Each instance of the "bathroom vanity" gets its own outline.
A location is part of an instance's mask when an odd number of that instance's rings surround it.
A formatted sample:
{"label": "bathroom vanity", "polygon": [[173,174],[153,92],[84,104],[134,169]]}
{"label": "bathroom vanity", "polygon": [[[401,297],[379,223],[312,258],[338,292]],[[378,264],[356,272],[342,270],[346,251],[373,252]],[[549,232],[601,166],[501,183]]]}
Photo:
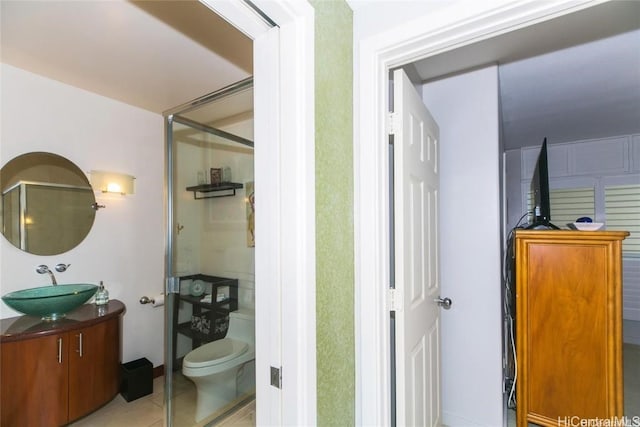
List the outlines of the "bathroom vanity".
{"label": "bathroom vanity", "polygon": [[65,318],[55,321],[45,321],[33,316],[22,316],[0,320],[0,425],[5,426],[33,425],[44,426],[58,426],[65,425],[90,413],[113,399],[119,392],[121,355],[121,319],[125,309],[124,303],[112,299],[106,306],[99,307],[92,304],[86,304],[67,314]]}

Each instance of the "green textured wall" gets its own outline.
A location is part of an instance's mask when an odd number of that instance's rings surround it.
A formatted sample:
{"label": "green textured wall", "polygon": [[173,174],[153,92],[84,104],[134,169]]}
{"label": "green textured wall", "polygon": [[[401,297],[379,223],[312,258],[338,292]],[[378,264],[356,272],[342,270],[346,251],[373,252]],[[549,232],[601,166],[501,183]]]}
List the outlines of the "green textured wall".
{"label": "green textured wall", "polygon": [[316,199],[317,349],[317,380],[318,426],[345,425],[355,425],[355,354],[354,331],[354,256],[353,213],[353,60],[352,11],[344,0],[309,0],[315,9],[315,55]]}

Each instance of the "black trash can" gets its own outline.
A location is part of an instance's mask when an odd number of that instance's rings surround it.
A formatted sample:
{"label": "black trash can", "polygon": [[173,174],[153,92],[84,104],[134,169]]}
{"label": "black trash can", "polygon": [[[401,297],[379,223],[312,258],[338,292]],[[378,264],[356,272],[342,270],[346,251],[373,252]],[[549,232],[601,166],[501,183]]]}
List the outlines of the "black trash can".
{"label": "black trash can", "polygon": [[147,358],[141,358],[121,365],[122,380],[120,389],[120,393],[127,402],[130,402],[153,392],[153,365]]}

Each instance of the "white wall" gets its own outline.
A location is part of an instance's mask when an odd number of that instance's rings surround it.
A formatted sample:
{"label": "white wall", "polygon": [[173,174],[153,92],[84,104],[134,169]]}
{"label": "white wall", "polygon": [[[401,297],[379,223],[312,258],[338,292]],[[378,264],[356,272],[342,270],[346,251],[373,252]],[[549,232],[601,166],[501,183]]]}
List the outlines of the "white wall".
{"label": "white wall", "polygon": [[640,321],[623,320],[623,339],[625,343],[629,343],[637,345],[640,345]]}
{"label": "white wall", "polygon": [[428,16],[434,17],[429,24],[435,28],[448,25],[446,23],[461,20],[466,18],[481,15],[493,9],[497,9],[513,0],[487,0],[483,1],[469,0],[345,0],[354,11],[354,40],[357,53],[358,41],[365,38],[378,35],[383,32],[399,25],[405,26],[418,25],[423,26],[423,17]]}
{"label": "white wall", "polygon": [[[163,292],[165,234],[163,193],[164,183],[164,137],[162,116],[152,113],[2,64],[1,73],[1,141],[0,164],[4,165],[13,158],[26,152],[47,151],[64,156],[85,171],[100,169],[127,173],[136,177],[134,196],[97,196],[98,202],[107,206],[97,212],[95,222],[89,235],[80,245],[66,253],[54,256],[34,256],[16,249],[5,238],[0,238],[0,290],[2,294],[15,290],[49,284],[48,276],[36,274],[35,267],[40,264],[69,263],[71,267],[64,273],[57,273],[58,283],[97,282],[103,279],[112,299],[121,300],[127,307],[123,322],[123,363],[145,356],[156,366],[163,364],[163,309],[140,305],[137,300],[143,295],[153,295]],[[0,303],[0,317],[7,318],[20,315]]]}
{"label": "white wall", "polygon": [[231,167],[234,182],[243,183],[245,187],[238,190],[236,197],[229,197],[206,201],[202,206],[205,211],[201,242],[201,273],[239,279],[239,306],[253,310],[255,305],[254,287],[255,279],[255,248],[248,246],[247,230],[246,193],[246,183],[254,181],[253,166],[253,154],[216,150],[210,153],[210,164],[220,166],[227,165]]}
{"label": "white wall", "polygon": [[442,361],[443,423],[447,425],[477,425],[494,426],[502,424],[502,349],[501,326],[501,246],[500,164],[497,66],[491,66],[483,69],[423,85],[423,99],[440,127],[441,166],[440,179],[441,206],[440,217],[442,295],[453,299],[452,310],[442,312]]}
{"label": "white wall", "polygon": [[447,7],[450,2],[440,1],[410,0],[379,0],[375,1],[367,0],[347,0],[348,5],[355,11],[355,16],[353,29],[354,33],[354,40],[371,36],[394,26],[399,22],[406,22],[418,16],[428,15],[439,9]]}
{"label": "white wall", "polygon": [[[525,213],[522,208],[523,204],[522,195],[522,186],[520,178],[521,172],[521,159],[520,150],[509,150],[504,152],[505,171],[506,213],[506,226],[508,231],[517,225],[519,221]],[[528,222],[526,216],[522,221],[524,223]]]}

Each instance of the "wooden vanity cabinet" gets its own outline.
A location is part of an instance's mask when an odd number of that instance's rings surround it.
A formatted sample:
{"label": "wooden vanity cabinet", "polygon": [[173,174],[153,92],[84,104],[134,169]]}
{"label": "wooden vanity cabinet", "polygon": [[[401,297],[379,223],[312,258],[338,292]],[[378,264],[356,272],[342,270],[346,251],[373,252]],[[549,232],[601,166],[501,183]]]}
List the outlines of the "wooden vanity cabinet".
{"label": "wooden vanity cabinet", "polygon": [[516,415],[518,427],[525,427],[530,423],[546,426],[568,425],[574,420],[611,420],[623,416],[622,339],[622,259],[622,241],[629,233],[602,231],[593,232],[542,230],[516,230],[516,308],[517,402]]}
{"label": "wooden vanity cabinet", "polygon": [[119,329],[119,318],[113,318],[107,321],[76,331],[68,333],[69,347],[68,359],[69,363],[69,420],[74,420],[88,414],[98,407],[107,402],[117,394],[119,389],[120,362]]}
{"label": "wooden vanity cabinet", "polygon": [[68,420],[68,363],[60,363],[59,354],[64,357],[68,352],[68,341],[65,334],[60,335],[56,334],[27,340],[2,343],[0,349],[1,366],[0,389],[1,406],[0,411],[0,426],[58,426],[66,424]]}
{"label": "wooden vanity cabinet", "polygon": [[[0,350],[0,426],[61,426],[85,416],[114,398],[119,391],[121,354],[120,324],[124,306],[120,301],[110,301],[105,313],[99,314],[96,306],[87,304],[68,314],[66,318],[55,322],[44,322],[30,316],[2,320],[2,330]],[[13,320],[14,330],[6,327]]]}

